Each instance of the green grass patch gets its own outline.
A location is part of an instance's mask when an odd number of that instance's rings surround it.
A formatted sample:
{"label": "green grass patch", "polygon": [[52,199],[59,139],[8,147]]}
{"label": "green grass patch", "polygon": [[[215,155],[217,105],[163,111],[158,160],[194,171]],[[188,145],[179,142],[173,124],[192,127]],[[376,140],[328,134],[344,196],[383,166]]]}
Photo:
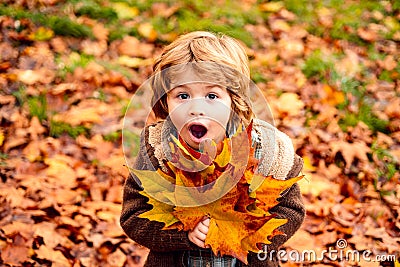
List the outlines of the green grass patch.
{"label": "green grass patch", "polygon": [[120,140],[122,136],[122,132],[120,131],[114,131],[116,132],[112,132],[103,136],[103,139],[106,141],[112,142],[116,142]]}
{"label": "green grass patch", "polygon": [[[370,23],[374,22],[373,19],[369,20],[365,20],[363,15],[367,12],[379,11],[384,14],[387,13],[385,9],[384,4],[379,1],[371,1],[373,0],[348,2],[341,0],[314,1],[300,0],[284,0],[285,7],[290,11],[296,14],[298,23],[306,25],[308,31],[312,34],[322,37],[329,37],[335,39],[347,40],[356,44],[364,45],[367,43],[357,35],[357,29],[366,26]],[[330,11],[332,18],[332,25],[328,28],[322,25],[319,20],[319,16],[318,12],[323,9],[326,9]]]}
{"label": "green grass patch", "polygon": [[123,130],[122,134],[123,138],[123,147],[128,148],[129,148],[130,153],[131,154],[127,156],[135,157],[138,154],[140,145],[140,135],[134,133],[128,130]]}
{"label": "green grass patch", "polygon": [[260,72],[256,71],[252,71],[251,74],[251,79],[254,83],[258,84],[256,83],[263,83],[267,82],[267,78]]}
{"label": "green grass patch", "polygon": [[183,33],[187,32],[204,30],[219,33],[225,34],[232,37],[242,40],[246,45],[251,46],[254,41],[252,37],[243,27],[241,20],[237,20],[233,19],[234,23],[230,23],[219,21],[215,17],[206,18],[202,17],[194,12],[188,9],[180,9],[177,13],[177,29],[178,33]]}
{"label": "green grass patch", "polygon": [[35,23],[52,29],[55,34],[59,35],[85,38],[88,37],[93,38],[93,34],[90,28],[86,26],[73,21],[69,17],[60,15],[53,15],[37,12],[28,11],[23,9],[10,6],[0,5],[0,15],[7,16],[18,20],[23,19],[28,19]]}
{"label": "green grass patch", "polygon": [[82,134],[89,137],[90,129],[84,126],[78,125],[80,126],[73,126],[67,123],[58,121],[51,120],[50,123],[50,130],[49,135],[56,138],[59,137],[64,134],[67,134],[73,138],[75,138]]}
{"label": "green grass patch", "polygon": [[315,50],[307,57],[302,68],[302,71],[304,75],[308,78],[312,78],[321,79],[326,81],[328,77],[330,72],[334,71],[334,66],[333,62],[322,53],[321,50]]}
{"label": "green grass patch", "polygon": [[378,146],[376,142],[371,145],[372,154],[376,156],[380,163],[376,170],[378,177],[374,182],[375,190],[379,192],[382,196],[387,195],[395,194],[397,192],[384,190],[382,188],[386,183],[390,182],[395,175],[399,168],[400,167],[398,162],[396,162],[394,158],[387,149]]}
{"label": "green grass patch", "polygon": [[386,120],[380,119],[373,111],[371,105],[362,104],[359,109],[359,113],[352,113],[346,110],[344,117],[339,120],[339,125],[343,131],[347,132],[349,127],[353,127],[357,125],[359,121],[363,122],[374,132],[378,132],[389,133],[389,128],[388,130],[389,122]]}
{"label": "green grass patch", "polygon": [[30,117],[31,118],[37,116],[40,122],[41,122],[47,119],[47,105],[46,96],[43,94],[36,96],[31,96],[26,94],[26,90],[24,87],[20,87],[18,91],[14,92],[13,94],[16,98],[20,106],[22,106],[26,105],[28,109]]}
{"label": "green grass patch", "polygon": [[344,102],[339,104],[338,108],[342,110],[346,108],[349,104],[348,94],[355,96],[358,100],[364,97],[365,91],[365,87],[362,86],[361,82],[355,79],[346,77],[340,77],[340,87],[341,91],[345,93],[345,100]]}
{"label": "green grass patch", "polygon": [[76,16],[87,16],[94,19],[100,20],[104,20],[107,22],[112,22],[117,20],[118,19],[118,15],[114,9],[110,7],[108,7],[102,6],[97,3],[91,2],[93,3],[82,4],[84,5],[79,6],[75,12]]}
{"label": "green grass patch", "polygon": [[29,97],[27,99],[27,103],[31,117],[35,117],[34,116],[38,117],[39,121],[42,122],[42,121],[47,119],[47,104],[45,95],[41,95],[37,96]]}
{"label": "green grass patch", "polygon": [[139,38],[141,38],[137,28],[133,27],[126,27],[122,25],[118,24],[109,25],[109,34],[108,38],[109,42],[111,42],[117,40],[123,39],[124,36],[128,35],[133,36]]}
{"label": "green grass patch", "polygon": [[95,59],[95,57],[91,55],[87,55],[82,53],[72,52],[69,56],[67,60],[64,59],[60,57],[56,57],[55,61],[59,67],[58,70],[57,76],[63,79],[65,79],[66,74],[68,73],[72,73],[74,72],[76,68],[80,67],[84,68],[91,62]]}
{"label": "green grass patch", "polygon": [[380,132],[388,134],[389,132],[388,125],[389,127],[389,121],[381,119],[375,114],[374,113],[372,109],[372,104],[362,104],[359,111],[358,116],[359,120],[363,121],[372,131],[376,132]]}

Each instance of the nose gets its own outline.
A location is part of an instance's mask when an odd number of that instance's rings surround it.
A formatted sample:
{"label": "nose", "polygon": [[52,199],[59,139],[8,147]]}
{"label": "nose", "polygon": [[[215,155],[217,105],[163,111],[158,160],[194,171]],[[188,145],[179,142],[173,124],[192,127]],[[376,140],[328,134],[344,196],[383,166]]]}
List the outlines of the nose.
{"label": "nose", "polygon": [[190,115],[195,116],[204,116],[205,114],[205,103],[199,99],[194,99],[190,101],[190,105],[189,110]]}

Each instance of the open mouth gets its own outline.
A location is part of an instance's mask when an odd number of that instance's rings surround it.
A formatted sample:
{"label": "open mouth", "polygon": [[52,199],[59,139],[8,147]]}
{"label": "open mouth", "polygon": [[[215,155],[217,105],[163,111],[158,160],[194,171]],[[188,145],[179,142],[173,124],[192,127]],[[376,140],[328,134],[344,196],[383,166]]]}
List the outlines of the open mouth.
{"label": "open mouth", "polygon": [[190,133],[195,137],[199,139],[206,135],[207,131],[207,128],[202,125],[194,124],[195,125],[191,125],[189,128]]}

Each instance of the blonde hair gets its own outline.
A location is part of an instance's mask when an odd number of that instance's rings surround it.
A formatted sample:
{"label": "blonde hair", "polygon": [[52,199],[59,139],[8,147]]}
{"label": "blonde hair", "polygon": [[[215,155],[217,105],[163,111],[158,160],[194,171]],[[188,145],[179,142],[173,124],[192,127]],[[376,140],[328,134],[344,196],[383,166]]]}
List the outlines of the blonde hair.
{"label": "blonde hair", "polygon": [[[249,99],[249,92],[250,72],[248,64],[248,58],[244,48],[238,41],[225,35],[217,35],[210,32],[200,31],[196,31],[180,36],[177,40],[166,46],[163,52],[156,60],[153,66],[154,75],[152,86],[154,92],[153,103],[153,110],[157,118],[165,119],[168,115],[168,110],[166,100],[166,93],[170,88],[171,81],[176,73],[185,71],[188,63],[207,63],[194,66],[190,65],[199,73],[206,69],[207,81],[211,78],[215,81],[225,86],[231,96],[232,102],[232,108],[246,126],[254,116]],[[170,73],[164,73],[168,68]]]}

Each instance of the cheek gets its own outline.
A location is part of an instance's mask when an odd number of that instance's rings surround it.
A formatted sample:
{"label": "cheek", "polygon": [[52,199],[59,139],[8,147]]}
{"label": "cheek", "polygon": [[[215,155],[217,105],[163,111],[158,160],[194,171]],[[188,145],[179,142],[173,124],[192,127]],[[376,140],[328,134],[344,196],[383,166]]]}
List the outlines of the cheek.
{"label": "cheek", "polygon": [[231,116],[231,112],[232,112],[230,105],[226,105],[229,103],[220,103],[220,104],[213,108],[212,111],[214,119],[216,119],[219,123],[225,127],[226,127],[227,124]]}
{"label": "cheek", "polygon": [[172,105],[168,105],[168,115],[170,118],[175,127],[179,130],[182,128],[187,121],[187,117],[184,109],[184,105],[180,105],[170,104]]}

